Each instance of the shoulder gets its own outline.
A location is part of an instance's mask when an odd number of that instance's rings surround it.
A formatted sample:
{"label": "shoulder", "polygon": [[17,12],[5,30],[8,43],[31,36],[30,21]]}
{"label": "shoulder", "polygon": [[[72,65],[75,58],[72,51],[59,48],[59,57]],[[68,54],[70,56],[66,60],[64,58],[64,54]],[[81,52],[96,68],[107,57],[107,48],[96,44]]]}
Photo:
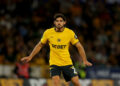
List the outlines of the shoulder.
{"label": "shoulder", "polygon": [[75,34],[74,31],[68,28],[66,28],[66,31],[71,34]]}
{"label": "shoulder", "polygon": [[45,33],[49,33],[53,31],[54,29],[55,28],[51,28],[47,29],[43,32]]}

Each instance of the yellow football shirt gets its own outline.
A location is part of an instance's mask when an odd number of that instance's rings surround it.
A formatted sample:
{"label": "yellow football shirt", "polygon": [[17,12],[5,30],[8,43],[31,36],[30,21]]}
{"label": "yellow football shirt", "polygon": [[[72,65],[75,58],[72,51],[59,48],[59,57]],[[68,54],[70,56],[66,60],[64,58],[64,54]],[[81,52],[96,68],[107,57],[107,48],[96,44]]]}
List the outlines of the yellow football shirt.
{"label": "yellow football shirt", "polygon": [[74,45],[75,44],[79,41],[76,36],[74,32],[68,28],[64,28],[64,31],[60,32],[56,32],[55,29],[56,28],[49,28],[51,29],[47,29],[44,33],[42,38],[41,39],[41,43],[46,44],[46,42],[48,42],[50,47],[50,59],[49,61],[50,65],[55,65],[60,66],[71,65],[73,64],[71,59],[70,56],[69,51],[69,47],[70,43]]}

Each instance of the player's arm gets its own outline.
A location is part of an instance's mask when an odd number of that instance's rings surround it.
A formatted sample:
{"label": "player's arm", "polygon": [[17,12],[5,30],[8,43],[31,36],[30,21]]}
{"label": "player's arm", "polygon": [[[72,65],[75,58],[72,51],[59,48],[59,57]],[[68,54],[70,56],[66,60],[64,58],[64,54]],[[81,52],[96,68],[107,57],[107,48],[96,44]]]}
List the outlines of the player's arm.
{"label": "player's arm", "polygon": [[41,49],[44,45],[45,44],[46,44],[48,40],[47,35],[47,30],[46,30],[43,35],[40,42],[36,45],[30,55],[21,59],[21,61],[25,62],[29,62]]}
{"label": "player's arm", "polygon": [[88,66],[92,66],[92,63],[88,62],[86,56],[85,51],[83,47],[80,42],[77,42],[75,45],[77,48],[80,55],[82,59],[84,64]]}
{"label": "player's arm", "polygon": [[30,55],[26,57],[24,57],[20,60],[24,62],[29,62],[41,49],[44,45],[44,43],[43,45],[40,41],[34,48]]}

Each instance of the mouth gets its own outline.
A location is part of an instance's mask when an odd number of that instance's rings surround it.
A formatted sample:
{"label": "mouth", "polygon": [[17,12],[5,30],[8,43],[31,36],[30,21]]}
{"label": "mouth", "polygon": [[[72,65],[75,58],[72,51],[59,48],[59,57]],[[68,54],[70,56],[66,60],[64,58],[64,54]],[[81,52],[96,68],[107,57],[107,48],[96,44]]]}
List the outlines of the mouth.
{"label": "mouth", "polygon": [[62,28],[63,26],[59,24],[55,26],[58,28]]}
{"label": "mouth", "polygon": [[61,27],[61,25],[56,25],[59,27]]}

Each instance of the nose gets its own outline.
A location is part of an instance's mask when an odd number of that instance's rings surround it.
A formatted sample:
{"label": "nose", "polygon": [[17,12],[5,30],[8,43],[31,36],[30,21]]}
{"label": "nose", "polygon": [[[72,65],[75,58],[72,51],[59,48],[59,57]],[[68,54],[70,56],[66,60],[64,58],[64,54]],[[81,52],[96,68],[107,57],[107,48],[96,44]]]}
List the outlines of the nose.
{"label": "nose", "polygon": [[60,25],[60,22],[58,22],[58,25]]}

